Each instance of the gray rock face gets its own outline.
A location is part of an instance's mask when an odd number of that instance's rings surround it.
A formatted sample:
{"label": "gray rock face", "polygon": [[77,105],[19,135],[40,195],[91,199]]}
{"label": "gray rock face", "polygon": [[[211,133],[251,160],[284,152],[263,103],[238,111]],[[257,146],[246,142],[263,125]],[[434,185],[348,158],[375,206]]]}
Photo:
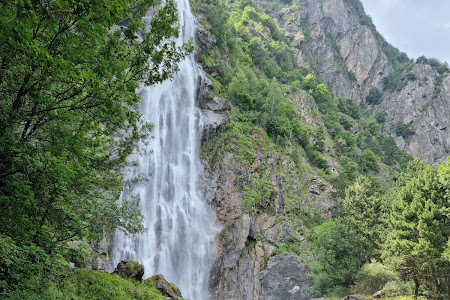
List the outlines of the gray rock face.
{"label": "gray rock face", "polygon": [[[298,0],[293,2],[299,6],[283,10],[275,14],[290,41],[297,59],[298,66],[311,66],[320,74],[336,96],[353,99],[359,102],[366,96],[372,87],[380,87],[382,78],[390,74],[393,70],[386,56],[381,49],[380,43],[369,27],[360,24],[360,18],[356,10],[342,0]],[[351,78],[350,71],[354,74],[355,78]]]}
{"label": "gray rock face", "polygon": [[[436,81],[439,74],[428,65],[424,64],[414,64],[409,72],[414,73],[418,79],[410,81],[401,89],[385,96],[380,104],[372,110],[386,113],[386,122],[384,126],[385,133],[393,135],[398,146],[412,154],[413,156],[418,157],[428,164],[435,166],[444,161],[449,154],[450,146],[450,76],[447,75],[443,80],[441,92],[434,100],[432,96]],[[393,132],[394,125],[401,121],[407,124],[411,124],[416,133],[412,136],[407,138],[396,136]]]}
{"label": "gray rock face", "polygon": [[[358,11],[344,0],[295,0],[284,8],[270,14],[277,19],[290,41],[299,66],[311,66],[324,80],[336,96],[347,98],[363,103],[371,88],[376,87],[382,90],[382,79],[393,72],[392,66],[383,52],[381,42],[368,26],[362,25]],[[398,146],[428,164],[435,166],[445,160],[450,153],[449,113],[450,109],[450,76],[444,78],[440,95],[436,99],[432,99],[435,81],[438,75],[430,66],[414,64],[409,72],[416,74],[418,80],[411,81],[398,91],[384,93],[383,103],[377,108],[370,109],[387,113],[387,121],[384,129],[386,134],[392,134],[392,126],[400,121],[411,124],[417,134],[407,139],[393,135]],[[270,10],[267,0],[257,0],[256,3],[263,9]]]}
{"label": "gray rock face", "polygon": [[[228,300],[233,299],[277,299],[286,293],[293,297],[284,299],[307,299],[306,288],[308,284],[306,270],[297,256],[286,254],[280,262],[274,257],[270,258],[277,249],[278,245],[292,241],[300,241],[304,248],[307,247],[301,234],[303,223],[292,224],[284,219],[284,207],[288,200],[290,206],[294,205],[293,209],[303,209],[312,205],[326,217],[328,213],[337,203],[326,196],[329,187],[320,182],[318,177],[308,178],[306,174],[300,173],[304,178],[299,179],[307,186],[316,186],[321,194],[308,193],[302,197],[301,186],[295,181],[289,182],[274,171],[281,168],[286,171],[299,176],[298,169],[292,159],[275,152],[273,157],[268,149],[256,148],[253,154],[255,158],[253,164],[248,167],[236,160],[233,153],[226,151],[219,157],[204,162],[204,181],[202,185],[204,197],[209,200],[215,209],[216,219],[222,230],[216,240],[218,247],[218,257],[211,275],[210,289],[212,293],[212,299]],[[271,199],[267,211],[257,214],[245,212],[243,202],[244,195],[242,187],[250,185],[251,177],[261,173],[265,173],[271,186],[275,188],[275,194]],[[271,286],[270,282],[274,278],[285,278],[281,271],[291,259],[293,267],[292,272],[297,272],[294,277],[284,282],[276,281]],[[271,264],[273,259],[273,267],[268,272],[264,273]],[[321,203],[324,198],[331,200]]]}
{"label": "gray rock face", "polygon": [[306,275],[305,267],[302,261],[295,256],[291,255],[285,253],[285,254],[274,256],[269,259],[267,269],[260,274],[262,285],[262,294],[260,299],[269,300],[309,300],[310,297],[307,291],[310,284],[307,276]]}
{"label": "gray rock face", "polygon": [[202,109],[201,111],[202,115],[203,127],[203,138],[205,138],[210,134],[216,130],[221,126],[229,121],[229,117],[227,115],[214,112],[214,111]]}

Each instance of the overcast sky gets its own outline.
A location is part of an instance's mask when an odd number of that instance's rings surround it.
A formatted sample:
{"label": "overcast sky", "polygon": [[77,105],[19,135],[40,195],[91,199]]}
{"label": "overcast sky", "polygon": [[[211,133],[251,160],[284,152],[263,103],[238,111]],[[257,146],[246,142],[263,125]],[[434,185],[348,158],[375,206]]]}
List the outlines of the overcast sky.
{"label": "overcast sky", "polygon": [[366,13],[371,16],[378,30],[385,38],[390,43],[401,50],[407,53],[409,57],[416,58],[422,55],[429,57],[434,57],[450,63],[450,0],[361,0],[365,8]]}

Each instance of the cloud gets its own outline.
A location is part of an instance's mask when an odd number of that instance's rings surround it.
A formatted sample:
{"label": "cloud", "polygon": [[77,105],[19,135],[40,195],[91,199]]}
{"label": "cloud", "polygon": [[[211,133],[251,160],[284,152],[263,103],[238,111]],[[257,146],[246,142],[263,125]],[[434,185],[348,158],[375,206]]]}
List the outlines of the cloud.
{"label": "cloud", "polygon": [[371,16],[379,32],[385,37],[387,41],[414,58],[423,55],[430,57],[436,57],[441,60],[450,62],[450,40],[449,36],[450,24],[448,14],[450,10],[450,1],[446,0],[361,0],[365,8],[366,13]]}

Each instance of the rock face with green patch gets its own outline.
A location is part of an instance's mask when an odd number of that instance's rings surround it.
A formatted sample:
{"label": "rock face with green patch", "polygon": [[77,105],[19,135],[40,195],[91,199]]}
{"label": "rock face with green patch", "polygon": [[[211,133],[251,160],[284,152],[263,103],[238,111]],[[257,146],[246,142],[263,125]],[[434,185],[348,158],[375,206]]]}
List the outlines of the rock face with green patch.
{"label": "rock face with green patch", "polygon": [[278,265],[278,257],[284,253],[291,253],[282,259],[284,265],[291,259],[293,264],[301,266],[295,269],[298,273],[289,290],[293,290],[293,298],[302,295],[300,299],[308,299],[307,288],[309,284],[302,259],[307,257],[307,247],[303,235],[305,227],[323,218],[329,217],[337,202],[330,196],[331,190],[329,185],[323,182],[307,163],[295,158],[295,151],[284,153],[271,142],[262,128],[237,121],[231,114],[231,121],[218,131],[208,137],[202,146],[205,170],[203,186],[204,197],[210,201],[216,209],[216,218],[222,230],[217,239],[219,257],[213,269],[210,288],[214,299],[279,299],[272,295],[282,295],[290,283],[270,285],[267,279],[282,276],[281,268],[272,268],[269,273],[264,273],[273,260]]}

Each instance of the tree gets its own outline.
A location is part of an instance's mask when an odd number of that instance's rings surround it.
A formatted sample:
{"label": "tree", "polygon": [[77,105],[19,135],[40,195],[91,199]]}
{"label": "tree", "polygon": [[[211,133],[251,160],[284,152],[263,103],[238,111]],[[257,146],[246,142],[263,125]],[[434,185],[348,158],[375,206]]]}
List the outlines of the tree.
{"label": "tree", "polygon": [[[117,200],[123,184],[119,170],[127,164],[127,158],[141,139],[147,138],[150,126],[141,122],[138,111],[139,97],[135,92],[140,81],[150,85],[171,77],[177,69],[177,63],[192,49],[191,45],[177,46],[170,38],[178,34],[176,9],[173,0],[162,3],[146,0],[124,1],[84,0],[75,1],[63,0],[13,0],[0,3],[0,177],[0,236],[11,238],[19,249],[32,249],[36,247],[52,257],[58,253],[67,240],[86,237],[94,238],[106,228],[112,230],[119,227],[129,232],[143,231],[142,217],[136,207],[137,199],[125,200],[122,205]],[[153,13],[147,32],[141,19],[149,7],[153,7]],[[15,275],[6,272],[7,280]]]}
{"label": "tree", "polygon": [[380,188],[379,183],[365,176],[359,176],[353,184],[346,189],[344,198],[340,202],[343,216],[349,225],[350,224],[365,246],[363,250],[365,256],[366,262],[373,258],[377,258],[379,248],[384,231],[385,226],[384,221],[388,211],[388,207],[383,198],[383,190]]}
{"label": "tree", "polygon": [[365,149],[361,155],[361,160],[360,164],[363,171],[367,171],[371,170],[377,172],[379,171],[379,165],[378,167],[379,157],[373,153],[374,152],[369,149]]}
{"label": "tree", "polygon": [[437,171],[429,166],[425,167],[415,160],[411,163],[409,169],[410,174],[403,180],[405,184],[395,193],[389,218],[389,233],[384,244],[385,250],[384,254],[385,260],[393,264],[404,278],[415,280],[415,294],[417,298],[421,285],[431,298],[443,299],[450,296],[450,263],[446,257],[448,249],[448,238],[450,234],[450,224],[448,213],[450,207],[449,198],[449,188],[450,160],[440,165]]}
{"label": "tree", "polygon": [[407,138],[415,134],[415,131],[411,123],[404,123],[401,121],[400,121],[396,123],[394,129],[395,133],[397,136],[401,136],[406,139]]}
{"label": "tree", "polygon": [[368,96],[366,96],[366,100],[369,104],[373,104],[374,105],[380,103],[381,97],[382,97],[382,93],[378,89],[374,87],[369,92]]}
{"label": "tree", "polygon": [[314,294],[317,296],[344,294],[348,292],[348,288],[353,284],[358,270],[363,264],[365,260],[363,252],[364,246],[358,235],[355,234],[354,228],[350,226],[342,219],[337,219],[325,222],[316,228],[310,238],[311,245],[316,255],[316,262],[312,267],[310,275],[314,284]]}

